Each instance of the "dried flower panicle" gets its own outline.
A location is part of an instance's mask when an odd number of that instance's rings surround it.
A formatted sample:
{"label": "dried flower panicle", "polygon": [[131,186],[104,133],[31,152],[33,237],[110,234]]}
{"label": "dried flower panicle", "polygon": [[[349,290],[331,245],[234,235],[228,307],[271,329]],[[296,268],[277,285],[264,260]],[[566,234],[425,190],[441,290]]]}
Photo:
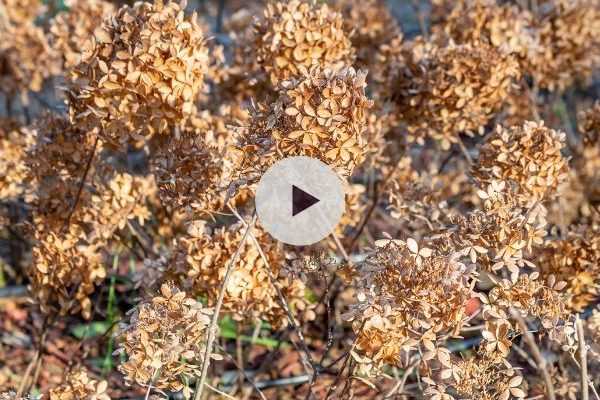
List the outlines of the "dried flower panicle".
{"label": "dried flower panicle", "polygon": [[565,134],[547,127],[542,123],[528,121],[521,126],[515,126],[508,129],[498,126],[493,134],[488,137],[480,150],[479,157],[472,171],[475,178],[481,185],[489,184],[494,180],[501,180],[506,182],[524,205],[530,205],[549,198],[555,194],[560,184],[568,178],[568,170],[567,159],[560,153],[565,145]]}
{"label": "dried flower panicle", "polygon": [[28,149],[33,143],[33,137],[28,130],[21,127],[17,121],[6,118],[0,118],[0,201],[14,200],[20,197],[24,192],[27,185],[25,184],[27,171],[24,161]]}
{"label": "dried flower panicle", "polygon": [[106,380],[98,381],[90,377],[88,371],[84,368],[78,368],[68,373],[63,382],[57,387],[50,390],[49,397],[50,400],[75,400],[79,399],[100,400],[111,400],[107,392],[108,384]]}
{"label": "dried flower panicle", "polygon": [[561,239],[548,240],[540,251],[536,261],[543,275],[551,274],[567,282],[566,290],[569,295],[568,305],[570,309],[580,312],[591,303],[597,299],[600,294],[599,290],[600,284],[600,232],[596,226],[581,226],[570,229],[565,238]]}
{"label": "dried flower panicle", "polygon": [[307,74],[309,70],[316,66],[333,69],[352,64],[354,57],[354,50],[343,25],[343,19],[341,14],[329,8],[327,4],[318,4],[311,0],[292,0],[288,2],[279,2],[267,4],[264,14],[264,18],[255,25],[256,37],[255,49],[257,61],[264,69],[272,83],[276,85],[281,81]]}
{"label": "dried flower panicle", "polygon": [[1,0],[0,5],[0,91],[7,96],[21,95],[23,103],[27,103],[27,92],[32,91],[36,92],[41,90],[44,80],[60,72],[59,60],[56,53],[52,50],[42,28],[35,25],[34,20],[41,12],[40,3],[36,1],[22,0]]}
{"label": "dried flower panicle", "polygon": [[[300,279],[282,275],[283,252],[267,233],[255,227],[252,232],[270,264],[266,266],[256,246],[251,239],[247,240],[241,251],[227,285],[223,302],[223,310],[231,314],[235,320],[250,321],[260,318],[267,321],[278,329],[287,325],[287,315],[278,302],[277,294],[273,285],[278,285],[291,307],[298,313],[299,319],[311,319],[315,316],[305,298],[305,285]],[[203,228],[193,235],[181,238],[176,249],[175,270],[187,275],[182,279],[192,284],[190,290],[199,295],[206,296],[210,306],[215,304],[223,277],[243,234],[238,224],[231,227],[215,229],[211,234]]]}
{"label": "dried flower panicle", "polygon": [[242,153],[241,170],[263,170],[279,158],[287,156],[304,155],[317,158],[330,165],[343,176],[351,175],[355,167],[362,162],[367,144],[364,136],[367,113],[372,103],[365,95],[365,74],[350,67],[336,71],[329,69],[312,69],[309,76],[298,80],[286,81],[282,83],[278,100],[267,109],[254,115],[246,132],[242,134],[238,146]]}
{"label": "dried flower panicle", "polygon": [[358,267],[357,275],[357,303],[353,305],[347,317],[353,321],[354,332],[358,335],[356,348],[359,355],[359,362],[367,363],[376,369],[383,364],[400,365],[407,355],[420,349],[432,353],[431,358],[439,357],[441,362],[447,355],[447,351],[436,352],[436,341],[438,337],[452,331],[461,325],[465,317],[465,304],[472,296],[471,286],[474,275],[465,265],[458,261],[457,255],[449,256],[438,254],[426,247],[420,248],[414,239],[409,238],[406,242],[399,240],[380,240],[374,254]]}
{"label": "dried flower panicle", "polygon": [[588,81],[593,72],[600,64],[600,45],[597,33],[600,28],[600,11],[597,4],[594,0],[551,0],[544,2],[534,15],[535,21],[534,29],[539,36],[540,48],[526,58],[524,68],[534,79],[540,87],[553,91],[562,91],[577,81]]}
{"label": "dried flower panicle", "polygon": [[536,32],[533,28],[533,14],[527,10],[522,10],[518,6],[510,4],[500,4],[495,0],[461,0],[454,2],[452,10],[444,18],[443,23],[435,27],[441,30],[458,43],[470,43],[485,42],[501,49],[507,53],[517,55],[520,59],[537,50],[539,43]]}
{"label": "dried flower panicle", "polygon": [[479,132],[502,106],[511,91],[514,80],[520,76],[518,65],[514,58],[485,43],[440,46],[435,43],[416,39],[404,52],[404,66],[400,65],[400,71],[392,75],[393,95],[401,120],[406,124],[408,131],[408,141],[422,143],[427,136],[440,141],[443,148],[447,149],[454,143],[458,142],[460,134],[472,135]]}
{"label": "dried flower panicle", "polygon": [[119,334],[119,347],[117,352],[126,356],[127,360],[119,366],[119,371],[125,375],[126,381],[146,386],[151,384],[156,388],[177,391],[184,389],[185,380],[197,375],[205,353],[207,336],[213,310],[207,308],[171,283],[164,283],[155,297],[141,303],[133,310],[127,323],[123,325]]}
{"label": "dried flower panicle", "polygon": [[486,295],[479,293],[479,297],[483,299],[484,303],[483,314],[495,318],[507,319],[510,314],[510,310],[514,309],[527,316],[538,318],[544,328],[551,329],[567,319],[568,315],[566,308],[567,295],[563,292],[567,282],[557,280],[551,274],[546,281],[539,279],[539,272],[532,273],[520,275],[516,281],[502,280]]}
{"label": "dried flower panicle", "polygon": [[152,160],[152,171],[156,177],[160,198],[165,205],[169,205],[178,210],[186,211],[191,210],[196,217],[222,210],[228,191],[227,182],[231,181],[234,165],[234,153],[229,150],[233,140],[232,134],[227,128],[223,117],[207,113],[203,113],[198,116],[191,118],[183,131],[168,138],[163,146],[158,149]]}
{"label": "dried flower panicle", "polygon": [[[506,361],[500,362],[492,357],[489,352],[484,349],[480,348],[475,355],[468,358],[449,358],[443,365],[438,380],[427,376],[423,380],[430,386],[424,391],[431,399],[440,400],[453,400],[459,398],[467,398],[475,400],[488,400],[501,399],[505,400],[525,398],[526,393],[523,389],[524,380],[522,375]],[[459,397],[455,397],[449,393],[455,393]]]}
{"label": "dried flower panicle", "polygon": [[73,123],[87,130],[98,129],[103,139],[114,145],[122,145],[131,140],[138,141],[157,133],[167,134],[196,111],[194,102],[203,86],[208,63],[208,54],[203,35],[195,14],[186,19],[180,4],[158,0],[154,3],[138,2],[133,7],[123,6],[112,16],[104,20],[101,27],[97,28],[83,50],[81,63],[72,70],[68,94],[70,116]]}
{"label": "dried flower panicle", "polygon": [[349,37],[353,47],[356,49],[356,60],[354,64],[357,68],[371,70],[377,67],[376,55],[380,47],[395,40],[401,40],[403,36],[399,25],[383,0],[367,0],[363,1],[341,0],[337,0],[333,2],[335,8],[340,10],[344,18],[344,30],[349,33]]}
{"label": "dried flower panicle", "polygon": [[66,3],[69,9],[56,15],[50,23],[50,36],[51,46],[62,56],[64,69],[69,69],[79,64],[82,56],[81,52],[85,47],[86,42],[93,36],[94,32],[101,24],[103,20],[115,11],[115,6],[111,3],[101,0],[71,0]]}

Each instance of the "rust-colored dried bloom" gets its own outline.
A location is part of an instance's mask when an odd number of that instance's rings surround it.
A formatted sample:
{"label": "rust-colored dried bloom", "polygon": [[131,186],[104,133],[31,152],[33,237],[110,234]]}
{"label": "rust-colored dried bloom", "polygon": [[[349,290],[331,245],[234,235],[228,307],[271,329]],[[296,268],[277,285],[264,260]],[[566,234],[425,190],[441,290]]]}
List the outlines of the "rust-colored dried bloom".
{"label": "rust-colored dried bloom", "polygon": [[115,11],[114,4],[102,0],[70,0],[66,2],[69,10],[56,15],[50,24],[50,35],[51,45],[62,58],[64,68],[67,69],[74,67],[81,61],[81,53],[87,41],[92,37],[94,32],[101,24],[104,19]]}
{"label": "rust-colored dried bloom", "polygon": [[152,170],[156,178],[162,203],[171,205],[177,209],[183,208],[192,210],[198,214],[209,214],[223,208],[232,170],[232,160],[227,159],[227,148],[218,149],[216,138],[211,140],[207,135],[208,132],[193,131],[182,133],[178,136],[173,135],[163,147],[158,150],[152,161]]}
{"label": "rust-colored dried bloom", "polygon": [[425,42],[417,39],[406,52],[406,65],[394,81],[394,97],[402,120],[406,123],[408,130],[408,140],[423,143],[425,137],[431,137],[440,141],[443,148],[447,149],[459,140],[459,134],[471,135],[478,132],[501,108],[510,92],[514,81],[519,75],[518,64],[514,58],[485,43],[439,46],[431,42]]}
{"label": "rust-colored dried bloom", "polygon": [[[40,119],[34,127],[36,134],[36,142],[31,148],[27,155],[26,162],[28,169],[28,178],[32,184],[33,190],[27,195],[26,200],[32,208],[34,223],[56,232],[60,230],[69,213],[77,195],[80,180],[88,159],[94,148],[94,138],[83,131],[72,126],[66,119],[51,115],[46,115]],[[98,168],[98,163],[92,163],[90,170],[88,182],[91,188],[96,185],[98,179],[94,171]],[[88,189],[81,192],[81,204],[88,204],[91,194]],[[80,221],[81,207],[76,212],[75,219]]]}
{"label": "rust-colored dried bloom", "polygon": [[390,43],[394,40],[402,40],[402,33],[396,20],[383,0],[365,0],[361,1],[345,0],[337,0],[333,2],[335,7],[340,9],[344,19],[344,30],[349,33],[349,37],[353,47],[356,49],[356,60],[354,64],[357,68],[372,70],[372,68],[376,68],[378,63],[375,56],[380,46]]}
{"label": "rust-colored dried bloom", "polygon": [[[18,93],[22,95],[26,103],[26,95],[29,90],[36,92],[41,90],[45,79],[58,74],[60,69],[57,55],[50,47],[42,29],[34,25],[33,20],[17,23],[6,18],[0,16],[0,91],[7,96],[12,96]],[[7,5],[0,4],[0,14]]]}
{"label": "rust-colored dried bloom", "polygon": [[79,368],[70,372],[65,378],[63,383],[59,386],[50,390],[49,396],[50,400],[76,400],[80,399],[95,400],[110,400],[110,396],[106,393],[108,386],[107,380],[98,381],[90,377],[87,371],[83,368]]}
{"label": "rust-colored dried bloom", "polygon": [[131,139],[139,140],[157,133],[166,134],[195,111],[194,101],[202,88],[208,61],[208,54],[203,35],[195,14],[190,18],[185,18],[181,6],[174,2],[163,4],[162,0],[157,0],[153,3],[139,2],[132,7],[125,6],[118,10],[116,14],[104,20],[101,27],[95,30],[93,36],[82,51],[82,62],[73,69],[68,96],[70,107],[70,116],[73,123],[87,130],[98,128],[103,139],[115,145],[122,145]]}
{"label": "rust-colored dried bloom", "polygon": [[475,43],[483,41],[501,49],[506,52],[515,54],[521,58],[536,50],[538,45],[536,33],[532,28],[533,15],[528,11],[511,4],[498,4],[496,0],[457,0],[450,14],[446,16],[441,28],[449,36],[458,43]]}
{"label": "rust-colored dried bloom", "polygon": [[343,19],[341,14],[332,10],[325,4],[319,5],[311,0],[292,0],[288,2],[277,2],[273,4],[268,4],[264,12],[264,18],[255,25],[256,35],[255,49],[257,60],[268,74],[270,79],[273,84],[307,73],[312,67],[317,66],[336,69],[345,65],[351,65],[354,58],[354,51],[347,35],[343,28]]}
{"label": "rust-colored dried bloom", "polygon": [[568,304],[572,310],[580,312],[598,297],[600,284],[600,232],[592,226],[581,226],[570,230],[565,239],[548,240],[536,261],[543,274],[551,274],[567,282],[567,292],[570,296]]}
{"label": "rust-colored dried bloom", "polygon": [[470,257],[472,263],[477,263],[483,269],[496,272],[505,269],[510,273],[512,281],[516,279],[522,267],[533,265],[524,256],[532,252],[534,246],[542,244],[546,233],[546,211],[542,204],[528,209],[519,205],[513,193],[509,191],[505,182],[494,181],[484,190],[479,190],[478,194],[484,202],[482,208],[463,215],[458,215],[450,218],[451,223],[455,225],[455,229],[449,230],[442,230],[440,237],[447,237],[450,243],[445,246]]}
{"label": "rust-colored dried bloom", "polygon": [[[471,297],[472,272],[464,265],[457,260],[457,255],[445,256],[434,254],[432,250],[426,247],[420,248],[414,239],[409,239],[405,242],[398,240],[384,240],[377,242],[376,252],[357,268],[357,302],[352,308],[348,316],[353,320],[353,328],[358,337],[356,347],[362,362],[370,363],[377,368],[384,364],[399,365],[408,353],[419,350],[434,351],[436,346],[435,342],[439,336],[452,331],[462,324],[465,317],[465,304]],[[441,352],[437,355],[443,358],[445,353]]]}
{"label": "rust-colored dried bloom", "polygon": [[594,69],[600,66],[600,40],[597,33],[600,29],[600,12],[596,0],[549,0],[543,2],[535,16],[535,23],[534,28],[539,36],[540,49],[529,54],[524,63],[524,68],[542,88],[561,91],[573,84],[576,80],[584,81],[590,78]]}
{"label": "rust-colored dried bloom", "polygon": [[482,185],[488,184],[495,180],[505,181],[524,205],[547,199],[555,194],[560,184],[566,181],[568,177],[568,170],[567,159],[560,153],[565,145],[565,134],[545,127],[543,123],[539,123],[528,121],[522,126],[515,126],[508,129],[498,126],[493,134],[488,137],[480,150],[479,157],[472,171],[475,178]]}
{"label": "rust-colored dried bloom", "polygon": [[583,136],[583,141],[585,146],[596,146],[600,147],[600,102],[596,102],[591,108],[583,111],[579,114],[579,129]]}
{"label": "rust-colored dried bloom", "polygon": [[22,195],[25,189],[26,177],[27,170],[24,161],[26,152],[33,142],[33,136],[26,130],[22,129],[16,121],[5,118],[0,118],[0,201],[15,199]]}
{"label": "rust-colored dried bloom", "polygon": [[440,400],[452,400],[456,398],[446,392],[451,388],[450,393],[455,392],[461,399],[466,398],[474,400],[523,399],[527,393],[521,388],[523,383],[523,376],[519,375],[516,368],[512,367],[506,360],[499,361],[486,350],[480,347],[475,356],[467,358],[449,358],[442,365],[442,369],[439,375],[439,379],[433,379],[427,376],[423,379],[429,386],[424,392],[433,399]]}
{"label": "rust-colored dried bloom", "polygon": [[521,274],[516,281],[502,280],[491,290],[488,296],[478,293],[479,297],[484,300],[484,316],[488,315],[494,318],[507,319],[511,308],[515,309],[522,313],[539,319],[544,327],[548,329],[555,327],[558,323],[567,319],[566,301],[567,297],[564,292],[565,282],[557,282],[553,276],[549,276],[547,282],[538,279],[539,273]]}
{"label": "rust-colored dried bloom", "polygon": [[119,371],[124,374],[127,382],[145,386],[150,385],[162,389],[177,391],[183,389],[185,380],[197,374],[203,359],[212,311],[203,307],[201,303],[181,291],[171,283],[166,283],[161,286],[159,294],[148,301],[143,302],[134,309],[127,324],[123,326],[119,335],[119,347],[118,352],[127,356],[127,360],[118,367]]}
{"label": "rust-colored dried bloom", "polygon": [[32,22],[34,19],[42,14],[44,10],[42,2],[35,0],[2,0],[0,3],[0,7],[3,11],[10,22],[14,24],[24,24]]}
{"label": "rust-colored dried bloom", "polygon": [[[287,326],[287,315],[278,302],[274,284],[278,285],[291,308],[299,314],[306,313],[306,319],[312,319],[314,315],[305,299],[305,284],[297,278],[283,276],[281,269],[284,258],[283,252],[267,233],[255,227],[252,232],[262,249],[269,263],[271,270],[267,272],[266,267],[253,240],[247,240],[241,251],[227,285],[223,302],[223,310],[232,314],[234,320],[252,321],[260,318],[267,321],[277,328]],[[211,233],[202,230],[184,238],[179,241],[176,259],[176,270],[186,274],[184,281],[191,282],[194,294],[206,296],[209,305],[215,305],[226,269],[242,238],[243,231],[238,224],[230,227],[217,229]],[[275,282],[271,282],[270,276],[274,278]]]}
{"label": "rust-colored dried bloom", "polygon": [[367,145],[364,136],[366,124],[366,114],[372,103],[365,95],[365,73],[349,67],[336,71],[316,68],[310,71],[311,75],[299,80],[290,80],[282,83],[278,99],[268,110],[254,115],[249,127],[241,138],[239,146],[243,153],[242,170],[258,170],[265,169],[277,159],[288,156],[303,155],[317,158],[330,165],[342,175],[349,176],[357,165],[362,162]]}
{"label": "rust-colored dried bloom", "polygon": [[103,281],[106,275],[106,271],[98,244],[87,243],[73,235],[67,234],[59,235],[41,230],[34,235],[37,242],[32,249],[32,264],[28,272],[30,280],[30,290],[44,314],[51,314],[58,313],[62,315],[81,312],[84,318],[89,319],[92,315],[92,305],[89,295],[93,293],[95,286]]}

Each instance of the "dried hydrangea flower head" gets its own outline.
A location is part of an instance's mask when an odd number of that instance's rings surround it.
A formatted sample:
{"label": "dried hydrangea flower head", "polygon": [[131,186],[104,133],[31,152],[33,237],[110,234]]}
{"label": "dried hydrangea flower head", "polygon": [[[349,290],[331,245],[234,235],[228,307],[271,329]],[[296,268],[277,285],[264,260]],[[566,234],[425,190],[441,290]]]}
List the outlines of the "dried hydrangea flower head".
{"label": "dried hydrangea flower head", "polygon": [[79,368],[72,371],[65,377],[64,382],[57,387],[50,390],[49,396],[50,400],[75,400],[79,399],[100,400],[110,400],[110,396],[106,393],[108,386],[107,380],[98,381],[90,377],[87,371],[83,368]]}
{"label": "dried hydrangea flower head", "polygon": [[9,21],[14,24],[26,24],[31,22],[45,11],[42,3],[36,0],[1,0],[0,5]]}
{"label": "dried hydrangea flower head", "polygon": [[7,96],[12,96],[16,94],[21,94],[24,103],[28,102],[26,95],[28,91],[40,91],[44,80],[49,77],[59,73],[60,68],[57,56],[50,47],[42,29],[34,24],[34,19],[41,13],[40,2],[25,0],[1,0],[0,5],[0,91]]}
{"label": "dried hydrangea flower head", "polygon": [[511,366],[509,362],[505,360],[499,362],[483,348],[479,348],[474,356],[466,358],[450,357],[443,363],[439,376],[423,378],[428,387],[425,392],[431,399],[442,400],[451,400],[456,398],[448,393],[455,393],[462,398],[467,398],[475,400],[493,400],[500,399],[504,400],[525,398],[524,383],[523,377],[517,373],[518,369]]}
{"label": "dried hydrangea flower head", "polygon": [[484,302],[483,315],[487,318],[495,318],[508,319],[511,309],[517,310],[521,314],[539,319],[545,329],[552,329],[567,319],[569,314],[566,308],[567,296],[563,290],[566,286],[566,282],[561,281],[557,282],[555,277],[550,275],[547,280],[539,279],[539,273],[534,272],[530,274],[522,274],[514,281],[503,279],[491,290],[487,296],[481,293],[477,294]]}
{"label": "dried hydrangea flower head", "polygon": [[98,244],[87,243],[76,236],[68,233],[60,235],[40,229],[33,234],[36,242],[32,250],[32,261],[28,273],[30,281],[30,290],[43,313],[47,315],[58,314],[63,315],[81,313],[85,319],[90,319],[92,315],[92,303],[89,297],[94,291],[95,286],[103,282],[106,276],[106,272]]}
{"label": "dried hydrangea flower head", "polygon": [[[248,240],[242,248],[226,288],[223,303],[223,311],[230,313],[236,321],[253,321],[259,318],[267,321],[277,328],[285,327],[288,323],[286,313],[279,305],[274,285],[278,285],[291,308],[298,313],[298,319],[314,319],[314,314],[305,298],[305,285],[300,279],[283,276],[281,269],[284,258],[283,251],[269,235],[258,228],[254,228],[253,233],[263,251],[271,268],[269,272],[253,240]],[[243,234],[237,225],[216,229],[211,233],[200,225],[197,233],[190,230],[191,235],[181,238],[178,244],[175,262],[175,270],[186,275],[183,280],[191,283],[193,292],[198,295],[206,296],[210,306],[216,303],[220,286],[227,267],[235,252]],[[271,282],[271,276],[275,282]]]}
{"label": "dried hydrangea flower head", "polygon": [[104,20],[101,27],[97,29],[82,51],[82,62],[73,69],[68,94],[70,116],[73,123],[87,130],[98,128],[103,139],[114,145],[122,145],[130,140],[140,140],[158,133],[167,134],[195,111],[194,102],[203,86],[205,73],[208,65],[208,54],[203,35],[195,14],[189,18],[185,17],[181,6],[174,2],[164,3],[160,0],[153,3],[139,2],[132,7],[124,6],[112,16]]}
{"label": "dried hydrangea flower head", "polygon": [[279,2],[267,4],[264,14],[264,18],[255,25],[256,35],[255,49],[257,60],[263,67],[273,84],[307,73],[313,66],[320,66],[324,68],[338,68],[345,65],[351,65],[354,58],[354,51],[347,35],[343,28],[343,19],[341,14],[332,10],[325,4],[318,5],[314,0],[292,0],[288,2]]}
{"label": "dried hydrangea flower head", "polygon": [[452,11],[446,15],[442,24],[438,28],[458,43],[470,43],[485,42],[499,48],[508,53],[512,53],[522,58],[535,51],[539,45],[536,32],[533,28],[533,15],[527,10],[522,10],[518,6],[509,4],[500,4],[495,0],[461,0],[455,2]]}
{"label": "dried hydrangea flower head", "polygon": [[286,156],[304,155],[317,158],[336,169],[343,176],[351,175],[355,167],[362,162],[367,144],[364,137],[367,113],[372,103],[365,95],[365,73],[349,67],[336,71],[329,69],[312,68],[309,76],[282,82],[278,100],[267,109],[254,115],[249,127],[242,136],[239,145],[242,152],[242,170],[251,169],[265,169],[277,159]]}
{"label": "dried hydrangea flower head", "polygon": [[567,282],[567,292],[569,296],[568,305],[570,309],[580,312],[597,298],[599,294],[600,258],[600,231],[592,226],[581,226],[570,230],[564,239],[548,240],[535,262],[544,275],[552,274]]}
{"label": "dried hydrangea flower head", "polygon": [[60,54],[63,60],[63,68],[68,69],[74,67],[81,61],[81,52],[85,47],[86,42],[92,37],[94,32],[101,24],[103,20],[115,11],[114,4],[102,0],[71,0],[66,3],[69,9],[56,15],[50,22],[50,38],[52,47]]}
{"label": "dried hydrangea flower head", "polygon": [[21,128],[19,123],[15,120],[4,118],[0,118],[0,201],[16,199],[22,195],[25,189],[26,175],[27,170],[24,161],[27,149],[33,144],[33,136],[25,129]]}
{"label": "dried hydrangea flower head", "polygon": [[594,69],[600,66],[600,45],[597,33],[600,29],[600,11],[597,4],[594,0],[548,0],[541,4],[535,17],[536,24],[534,28],[539,36],[540,46],[539,51],[533,52],[526,58],[524,68],[534,79],[540,87],[553,91],[561,91],[572,85],[576,81],[584,81],[590,78]]}
{"label": "dried hydrangea flower head", "polygon": [[161,286],[160,291],[155,297],[138,305],[132,312],[128,322],[121,329],[119,336],[119,348],[117,352],[125,355],[128,359],[119,366],[119,371],[124,374],[127,382],[144,386],[151,385],[164,390],[178,391],[183,389],[185,380],[197,374],[204,355],[212,310],[204,307],[196,300],[190,297],[171,283],[166,283]]}
{"label": "dried hydrangea flower head", "polygon": [[592,202],[596,202],[600,200],[600,103],[596,103],[593,107],[580,113],[579,118],[579,129],[583,137],[583,147],[580,152],[573,160],[573,164],[579,178],[582,182],[584,186],[584,192],[588,200]]}
{"label": "dried hydrangea flower head", "polygon": [[198,217],[220,210],[224,205],[225,200],[234,162],[230,157],[234,154],[227,150],[232,141],[232,135],[225,126],[223,118],[217,115],[204,113],[200,116],[191,118],[188,124],[184,127],[184,131],[170,136],[163,145],[156,152],[152,160],[152,171],[155,175],[161,200],[165,204],[171,205],[177,210],[190,211]]}
{"label": "dried hydrangea flower head", "polygon": [[362,1],[342,0],[337,0],[333,2],[335,8],[340,10],[344,19],[344,30],[349,33],[349,37],[353,47],[356,49],[356,60],[354,64],[357,68],[370,70],[376,67],[377,61],[375,55],[381,45],[387,44],[394,40],[402,39],[402,33],[398,23],[383,0],[366,0]]}
{"label": "dried hydrangea flower head", "polygon": [[473,175],[481,186],[488,184],[495,180],[505,181],[518,197],[521,203],[525,205],[530,205],[554,196],[560,184],[566,181],[568,177],[568,170],[567,159],[560,153],[565,145],[565,134],[547,127],[542,123],[529,121],[520,126],[516,126],[509,128],[497,127],[493,134],[488,137],[480,150],[478,159],[472,170]]}
{"label": "dried hydrangea flower head", "polygon": [[408,130],[408,141],[423,143],[426,136],[440,141],[443,149],[449,149],[452,144],[458,142],[460,134],[472,135],[479,132],[495,113],[499,111],[511,90],[514,81],[519,75],[518,64],[514,58],[485,43],[439,46],[433,42],[426,42],[416,39],[406,52],[405,60],[406,64],[393,84],[394,96],[402,120],[406,123]]}
{"label": "dried hydrangea flower head", "polygon": [[[362,265],[358,266],[357,277],[357,303],[353,305],[348,316],[353,320],[353,328],[357,336],[357,350],[363,362],[371,363],[376,368],[384,364],[400,365],[407,355],[419,349],[434,352],[438,336],[451,332],[463,323],[465,316],[465,304],[472,296],[471,286],[474,274],[456,259],[457,255],[447,256],[434,254],[433,250],[426,247],[419,247],[414,239],[409,238],[406,242],[399,240],[382,240],[377,242],[377,250]],[[447,354],[442,351],[436,354],[443,360]]]}

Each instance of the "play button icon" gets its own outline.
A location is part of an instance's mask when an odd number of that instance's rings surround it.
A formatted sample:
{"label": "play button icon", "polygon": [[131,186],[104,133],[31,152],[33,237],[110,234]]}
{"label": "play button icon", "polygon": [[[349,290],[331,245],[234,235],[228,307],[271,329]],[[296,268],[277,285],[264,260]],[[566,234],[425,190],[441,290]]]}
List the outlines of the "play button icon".
{"label": "play button icon", "polygon": [[344,211],[345,205],[344,185],[336,173],[328,166],[319,160],[303,156],[284,158],[274,164],[261,178],[256,191],[256,208],[259,221],[262,227],[276,239],[291,245],[309,245],[317,242],[328,236],[338,223]]}
{"label": "play button icon", "polygon": [[294,216],[305,210],[320,201],[319,199],[313,196],[294,185],[292,185],[292,216]]}

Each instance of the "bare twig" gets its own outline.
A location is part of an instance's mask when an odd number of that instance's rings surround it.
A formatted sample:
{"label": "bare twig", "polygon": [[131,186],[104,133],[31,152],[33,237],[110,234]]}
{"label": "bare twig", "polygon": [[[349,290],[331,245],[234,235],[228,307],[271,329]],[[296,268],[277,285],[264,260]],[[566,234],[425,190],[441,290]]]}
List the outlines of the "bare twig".
{"label": "bare twig", "polygon": [[219,313],[222,305],[227,284],[233,268],[250,233],[250,232],[256,221],[257,215],[254,213],[251,223],[247,225],[243,236],[234,254],[227,267],[221,286],[209,329],[206,349],[202,365],[202,369],[200,377],[197,382],[194,396],[194,400],[200,400],[206,380],[210,361],[210,357],[216,334]]}
{"label": "bare twig", "polygon": [[223,351],[223,353],[228,359],[238,370],[247,382],[251,383],[250,384],[253,388],[258,394],[261,398],[263,400],[267,400],[265,396],[257,385],[254,381],[254,379],[248,375],[244,369],[238,364],[232,356],[225,351]]}
{"label": "bare twig", "polygon": [[68,227],[71,218],[75,211],[80,199],[83,189],[86,180],[90,170],[93,159],[95,155],[99,138],[100,137],[96,136],[93,147],[91,151],[82,177],[80,182],[76,196],[75,201],[66,219],[65,220],[61,230],[64,231]]}
{"label": "bare twig", "polygon": [[408,378],[419,364],[420,360],[420,356],[419,359],[414,362],[408,366],[405,370],[402,377],[396,385],[385,395],[384,399],[389,399],[397,393],[402,393],[405,385]]}
{"label": "bare twig", "polygon": [[585,341],[584,331],[582,321],[577,315],[576,321],[577,337],[578,337],[580,358],[581,380],[582,400],[589,400],[589,385],[587,365],[587,349]]}
{"label": "bare twig", "polygon": [[544,380],[548,397],[549,400],[556,400],[555,391],[550,375],[546,367],[547,366],[545,358],[543,357],[539,348],[524,319],[517,309],[511,308],[511,315],[517,322],[523,332],[524,339],[530,348],[532,355],[536,362],[538,371],[541,373]]}

